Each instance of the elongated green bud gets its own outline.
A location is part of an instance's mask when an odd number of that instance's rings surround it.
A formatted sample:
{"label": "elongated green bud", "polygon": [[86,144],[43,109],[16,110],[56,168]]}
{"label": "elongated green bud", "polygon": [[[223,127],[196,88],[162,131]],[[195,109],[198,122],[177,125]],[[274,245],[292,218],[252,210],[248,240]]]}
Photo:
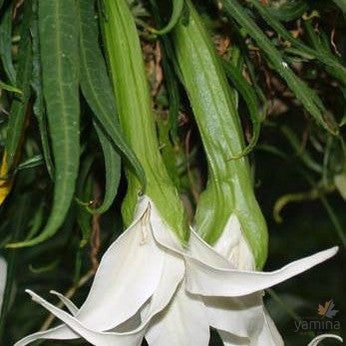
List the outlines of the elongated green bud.
{"label": "elongated green bud", "polygon": [[169,176],[162,160],[156,135],[154,119],[151,109],[151,104],[140,44],[134,20],[125,0],[103,0],[104,7],[101,11],[104,43],[108,54],[108,60],[116,99],[119,112],[120,123],[124,133],[143,167],[146,174],[147,184],[143,192],[138,179],[130,167],[127,168],[128,192],[123,205],[123,214],[126,223],[130,223],[133,218],[134,209],[137,203],[138,194],[142,192],[149,196],[156,205],[161,215],[168,224],[183,242],[188,238],[187,220],[178,193]]}
{"label": "elongated green bud", "polygon": [[265,221],[255,197],[247,157],[236,160],[229,160],[230,157],[237,156],[244,148],[243,136],[240,122],[230,88],[210,40],[196,11],[189,0],[187,2],[189,13],[187,25],[181,20],[175,28],[172,35],[176,54],[180,70],[193,110],[203,142],[207,158],[209,170],[209,177],[207,187],[201,196],[196,215],[196,228],[208,243],[214,244],[219,238],[231,215],[235,214],[240,222],[242,229],[251,248],[258,267],[262,267],[265,261],[267,252],[267,229]]}

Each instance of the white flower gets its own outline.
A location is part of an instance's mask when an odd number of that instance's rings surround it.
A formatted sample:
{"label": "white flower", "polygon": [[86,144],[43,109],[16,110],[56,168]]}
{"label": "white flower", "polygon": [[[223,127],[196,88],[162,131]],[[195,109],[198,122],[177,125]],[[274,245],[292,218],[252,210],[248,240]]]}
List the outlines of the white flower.
{"label": "white flower", "polygon": [[[42,298],[30,291],[32,298],[59,318],[65,324],[46,331],[33,334],[17,342],[15,346],[22,346],[39,339],[52,339],[67,340],[81,337],[96,346],[139,345],[144,336],[150,345],[171,346],[209,345],[209,326],[218,329],[226,345],[246,344],[252,338],[257,340],[268,339],[266,333],[271,333],[276,331],[270,319],[266,318],[260,294],[254,294],[296,275],[335,255],[337,248],[330,249],[292,263],[275,272],[265,273],[238,269],[228,260],[208,245],[192,230],[188,247],[184,248],[165,224],[151,201],[146,196],[139,201],[136,220],[110,247],[104,255],[87,299],[80,309],[76,308],[73,303],[60,296],[71,314],[55,307]],[[266,328],[258,328],[258,317],[262,324],[267,323]]]}
{"label": "white flower", "polygon": [[343,340],[340,336],[332,334],[323,334],[314,338],[308,345],[309,346],[316,346],[322,341],[326,338],[333,338],[341,342],[343,342]]}
{"label": "white flower", "polygon": [[5,260],[1,257],[0,258],[0,312],[1,312],[3,300],[4,295],[5,291],[7,274],[7,264]]}

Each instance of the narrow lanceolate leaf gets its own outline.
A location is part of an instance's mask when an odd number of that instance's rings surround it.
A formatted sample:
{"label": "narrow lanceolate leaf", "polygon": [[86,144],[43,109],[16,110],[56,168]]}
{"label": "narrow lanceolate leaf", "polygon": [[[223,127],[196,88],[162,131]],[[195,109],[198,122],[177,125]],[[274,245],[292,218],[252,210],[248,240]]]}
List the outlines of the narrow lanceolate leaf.
{"label": "narrow lanceolate leaf", "polygon": [[22,91],[18,88],[14,86],[9,85],[1,81],[0,82],[0,89],[1,89],[12,92],[20,94],[22,94]]}
{"label": "narrow lanceolate leaf", "polygon": [[47,109],[49,128],[55,163],[55,177],[54,196],[52,210],[47,223],[41,234],[26,242],[12,244],[8,246],[15,247],[32,246],[45,240],[54,235],[62,224],[72,201],[78,169],[80,152],[79,141],[79,73],[78,30],[77,15],[74,0],[49,0],[39,0],[39,24],[44,94]]}
{"label": "narrow lanceolate leaf", "polygon": [[253,127],[253,131],[252,138],[248,146],[240,153],[234,157],[231,157],[231,159],[238,159],[250,153],[257,143],[260,133],[261,126],[260,119],[260,114],[259,105],[256,93],[254,89],[246,80],[238,69],[231,64],[224,61],[223,66],[227,76],[232,82],[236,89],[239,91],[246,103],[252,123]]}
{"label": "narrow lanceolate leaf", "polygon": [[169,21],[166,26],[160,29],[151,29],[152,32],[159,35],[166,34],[172,30],[177,23],[181,16],[183,11],[184,4],[184,0],[172,0],[172,12],[171,17]]}
{"label": "narrow lanceolate leaf", "polygon": [[90,238],[91,232],[91,228],[92,216],[85,207],[85,204],[88,204],[92,199],[93,181],[93,177],[91,173],[91,169],[93,165],[96,156],[92,153],[86,155],[81,161],[80,170],[76,186],[77,204],[76,216],[77,220],[81,233],[80,247],[84,247],[88,242]]}
{"label": "narrow lanceolate leaf", "polygon": [[8,5],[5,9],[1,17],[0,26],[0,56],[3,67],[6,74],[10,82],[10,84],[15,85],[16,83],[16,73],[13,65],[11,48],[12,42],[12,6]]}
{"label": "narrow lanceolate leaf", "polygon": [[47,125],[46,112],[43,93],[42,72],[41,60],[40,55],[39,29],[38,22],[38,0],[33,0],[33,19],[31,27],[32,46],[33,56],[32,62],[33,66],[32,74],[31,85],[35,94],[35,98],[33,107],[33,111],[38,123],[40,134],[43,152],[48,173],[53,180],[54,170],[50,149]]}
{"label": "narrow lanceolate leaf", "polygon": [[229,160],[230,157],[234,157],[242,153],[244,149],[242,129],[232,93],[227,82],[224,72],[203,24],[191,2],[187,0],[189,14],[188,23],[179,22],[172,33],[175,52],[184,84],[190,101],[203,143],[208,163],[208,180],[207,187],[200,197],[196,214],[196,228],[208,243],[213,244],[219,239],[231,215],[235,214],[239,220],[246,239],[251,247],[258,267],[262,267],[266,259],[267,247],[267,230],[265,221],[255,197],[247,157],[242,157],[236,160]]}
{"label": "narrow lanceolate leaf", "polygon": [[14,168],[13,166],[18,158],[19,152],[18,152],[23,135],[29,96],[30,98],[30,81],[32,70],[32,50],[30,36],[30,26],[32,15],[31,6],[26,3],[25,8],[24,19],[21,25],[20,34],[21,39],[19,44],[18,61],[17,78],[16,85],[22,90],[22,94],[15,97],[11,105],[9,120],[7,127],[7,135],[5,147],[6,147],[7,161],[7,165],[10,170]]}
{"label": "narrow lanceolate leaf", "polygon": [[109,139],[104,132],[104,131],[97,123],[93,123],[97,132],[102,148],[104,156],[106,176],[105,193],[103,202],[101,206],[94,210],[95,212],[102,213],[108,210],[112,204],[117,193],[121,175],[121,164],[120,157],[114,149],[113,143]]}
{"label": "narrow lanceolate leaf", "polygon": [[144,185],[145,177],[144,172],[140,164],[121,131],[117,114],[112,87],[108,76],[105,62],[99,46],[98,37],[98,26],[95,17],[94,5],[93,1],[83,1],[79,3],[80,25],[80,40],[81,88],[84,95],[96,118],[94,123],[103,149],[106,169],[106,183],[104,201],[103,205],[97,209],[97,212],[103,212],[107,210],[112,203],[116,195],[120,176],[120,161],[119,152],[121,152],[132,165],[140,180]]}
{"label": "narrow lanceolate leaf", "polygon": [[232,18],[241,26],[245,29],[250,36],[254,39],[265,55],[267,59],[271,64],[275,70],[285,81],[296,97],[321,126],[333,134],[335,134],[339,131],[326,122],[327,111],[323,103],[316,93],[302,80],[297,76],[294,73],[284,60],[280,52],[275,47],[263,32],[240,4],[237,0],[224,0],[224,8],[227,15]]}
{"label": "narrow lanceolate leaf", "polygon": [[290,32],[286,30],[286,29],[276,18],[272,16],[272,12],[269,11],[266,5],[262,4],[259,0],[250,0],[264,20],[283,38],[293,44],[293,47],[296,47],[303,54],[311,56],[315,58],[327,67],[329,73],[346,84],[346,69],[331,52],[324,48],[320,43],[315,49],[310,47],[303,43],[300,39],[294,38]]}

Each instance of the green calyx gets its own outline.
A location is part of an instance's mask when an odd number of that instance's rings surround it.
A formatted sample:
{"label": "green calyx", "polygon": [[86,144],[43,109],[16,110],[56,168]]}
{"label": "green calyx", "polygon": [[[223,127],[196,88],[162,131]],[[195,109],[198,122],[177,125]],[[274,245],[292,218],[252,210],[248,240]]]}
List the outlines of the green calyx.
{"label": "green calyx", "polygon": [[156,135],[154,119],[151,109],[151,103],[139,39],[134,20],[125,0],[104,0],[101,15],[104,42],[108,56],[108,61],[118,108],[121,127],[127,139],[144,169],[146,176],[146,187],[142,186],[135,173],[130,166],[126,167],[128,186],[128,191],[123,204],[123,212],[124,220],[128,225],[133,219],[134,211],[138,200],[138,196],[142,193],[146,194],[155,204],[163,218],[184,244],[188,238],[188,228],[187,219],[177,191],[172,182],[164,165],[159,149],[158,141]]}
{"label": "green calyx", "polygon": [[206,189],[202,194],[197,209],[195,221],[197,230],[207,242],[211,244],[215,243],[220,236],[230,216],[234,213],[238,217],[247,240],[252,250],[258,268],[262,267],[266,261],[268,239],[266,223],[255,197],[253,187],[248,160],[244,157],[234,160],[229,160],[230,157],[235,157],[245,149],[240,121],[235,105],[235,101],[217,56],[205,29],[196,11],[190,1],[187,1],[189,15],[187,24],[180,20],[172,34],[175,52],[183,82],[187,91],[202,139],[208,163],[209,177]]}

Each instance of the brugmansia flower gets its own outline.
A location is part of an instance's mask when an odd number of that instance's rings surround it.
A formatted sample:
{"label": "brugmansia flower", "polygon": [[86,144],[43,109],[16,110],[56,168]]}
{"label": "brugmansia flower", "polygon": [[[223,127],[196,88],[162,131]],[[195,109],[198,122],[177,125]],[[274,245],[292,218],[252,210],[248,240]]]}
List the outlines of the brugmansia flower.
{"label": "brugmansia flower", "polygon": [[15,346],[22,346],[39,339],[55,339],[64,340],[82,338],[97,346],[110,345],[139,345],[144,336],[150,345],[209,345],[209,326],[218,329],[226,345],[250,344],[249,339],[254,340],[253,345],[268,345],[269,334],[276,333],[275,327],[263,309],[260,291],[288,279],[328,259],[338,251],[336,247],[291,263],[279,270],[267,273],[239,269],[208,245],[192,229],[188,246],[184,248],[162,219],[155,206],[149,198],[143,196],[138,203],[135,221],[110,247],[104,255],[97,272],[88,297],[80,309],[76,308],[73,303],[62,296],[58,295],[71,313],[60,310],[31,291],[27,291],[31,297],[65,323],[49,330],[32,334],[17,342]]}

